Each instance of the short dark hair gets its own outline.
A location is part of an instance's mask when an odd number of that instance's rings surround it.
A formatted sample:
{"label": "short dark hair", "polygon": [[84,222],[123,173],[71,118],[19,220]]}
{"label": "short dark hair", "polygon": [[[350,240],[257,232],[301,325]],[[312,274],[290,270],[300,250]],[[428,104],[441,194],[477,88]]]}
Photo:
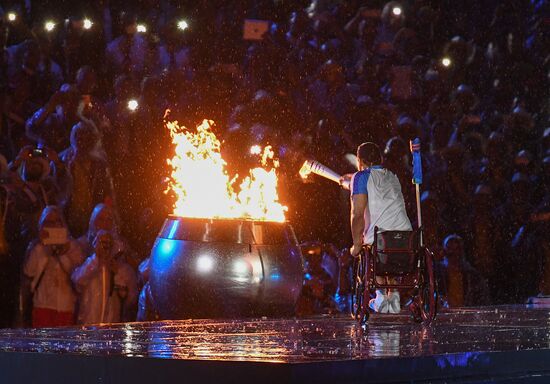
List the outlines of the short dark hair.
{"label": "short dark hair", "polygon": [[376,164],[381,162],[382,158],[380,147],[376,144],[372,142],[365,142],[358,146],[357,151],[357,157],[364,162],[368,164]]}

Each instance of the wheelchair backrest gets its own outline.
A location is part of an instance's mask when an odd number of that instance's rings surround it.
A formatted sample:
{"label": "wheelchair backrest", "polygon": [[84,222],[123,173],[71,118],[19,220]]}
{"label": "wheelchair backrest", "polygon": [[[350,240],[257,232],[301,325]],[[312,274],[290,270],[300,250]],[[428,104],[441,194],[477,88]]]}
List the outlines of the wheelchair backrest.
{"label": "wheelchair backrest", "polygon": [[383,231],[381,232],[375,232],[376,247],[378,251],[414,251],[416,247],[415,240],[416,235],[415,231]]}
{"label": "wheelchair backrest", "polygon": [[417,233],[414,231],[385,231],[379,232],[375,230],[375,246],[374,248],[376,264],[376,274],[399,275],[409,273],[415,270],[416,264]]}

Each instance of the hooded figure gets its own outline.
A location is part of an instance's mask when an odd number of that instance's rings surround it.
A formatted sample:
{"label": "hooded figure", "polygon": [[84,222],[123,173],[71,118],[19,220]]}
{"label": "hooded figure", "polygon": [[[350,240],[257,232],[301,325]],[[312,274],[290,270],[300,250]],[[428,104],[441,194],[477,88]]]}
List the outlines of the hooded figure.
{"label": "hooded figure", "polygon": [[67,219],[69,227],[76,237],[85,233],[88,217],[96,204],[109,201],[112,196],[112,182],[106,162],[98,153],[98,135],[97,130],[93,124],[88,122],[80,122],[71,129],[71,146],[61,153],[61,158],[65,164],[71,177],[70,186],[67,190],[71,191],[66,204]]}
{"label": "hooded figure", "polygon": [[125,248],[122,242],[116,241],[111,232],[99,230],[94,241],[94,253],[79,267],[75,269],[72,275],[72,280],[79,294],[79,303],[78,324],[106,323],[135,320],[135,306],[138,296],[137,279],[136,274],[125,260]]}
{"label": "hooded figure", "polygon": [[116,234],[118,230],[115,223],[115,219],[113,210],[110,206],[103,203],[95,205],[89,220],[88,231],[77,240],[84,254],[89,255],[94,252],[94,248],[93,243],[99,230],[104,230]]}
{"label": "hooded figure", "polygon": [[24,265],[23,273],[30,281],[30,291],[33,297],[32,327],[41,327],[61,326],[74,324],[74,313],[76,301],[76,294],[73,290],[70,277],[75,267],[81,264],[83,260],[83,255],[76,241],[70,238],[61,209],[56,206],[47,206],[42,212],[38,226],[39,238],[29,245],[28,257]]}

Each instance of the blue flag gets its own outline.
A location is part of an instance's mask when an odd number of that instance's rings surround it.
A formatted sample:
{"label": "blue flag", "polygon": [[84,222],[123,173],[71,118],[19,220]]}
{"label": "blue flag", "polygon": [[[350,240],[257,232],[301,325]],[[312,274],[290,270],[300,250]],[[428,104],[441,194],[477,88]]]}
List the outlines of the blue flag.
{"label": "blue flag", "polygon": [[422,166],[420,148],[421,147],[419,138],[415,138],[414,140],[410,141],[410,149],[412,154],[413,172],[413,178],[412,180],[413,184],[422,184]]}

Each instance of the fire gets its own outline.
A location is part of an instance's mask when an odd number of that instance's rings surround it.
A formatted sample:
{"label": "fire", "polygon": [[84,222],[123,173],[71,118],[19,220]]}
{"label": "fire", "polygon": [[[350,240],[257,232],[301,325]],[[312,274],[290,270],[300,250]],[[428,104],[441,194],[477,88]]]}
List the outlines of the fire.
{"label": "fire", "polygon": [[193,132],[184,127],[180,127],[177,121],[167,122],[166,126],[170,131],[175,150],[175,156],[167,161],[172,167],[169,188],[177,197],[174,207],[174,214],[182,217],[203,218],[239,218],[264,221],[284,222],[287,208],[279,202],[277,187],[278,181],[276,171],[279,164],[270,145],[259,151],[262,167],[251,169],[246,177],[239,182],[239,175],[230,177],[226,163],[221,154],[221,144],[211,129],[212,121],[204,120]]}

